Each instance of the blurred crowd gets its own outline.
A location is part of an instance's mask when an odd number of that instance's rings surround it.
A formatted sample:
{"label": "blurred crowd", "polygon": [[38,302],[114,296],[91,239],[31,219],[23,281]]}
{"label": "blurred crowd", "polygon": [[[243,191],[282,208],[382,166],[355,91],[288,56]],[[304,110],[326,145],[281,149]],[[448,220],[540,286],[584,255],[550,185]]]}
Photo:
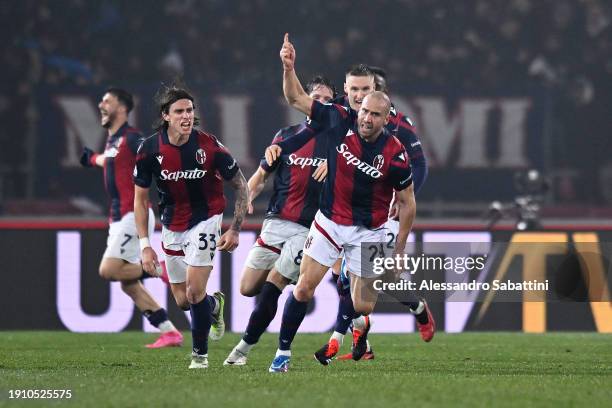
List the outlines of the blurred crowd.
{"label": "blurred crowd", "polygon": [[[191,83],[204,82],[231,92],[238,90],[246,83],[278,88],[280,84],[278,52],[284,31],[288,31],[297,49],[300,72],[305,74],[340,72],[351,63],[364,62],[388,69],[391,85],[403,81],[417,87],[424,84],[429,88],[471,93],[486,93],[508,88],[519,90],[537,86],[547,89],[554,100],[552,134],[562,142],[554,145],[555,167],[570,168],[583,164],[594,166],[592,177],[600,177],[599,167],[606,162],[604,141],[583,146],[584,132],[611,132],[609,114],[612,97],[612,7],[608,0],[387,0],[371,1],[349,0],[286,2],[278,0],[188,0],[109,2],[78,0],[25,0],[20,2],[1,2],[0,15],[8,23],[10,41],[2,42],[3,79],[0,91],[0,116],[4,121],[2,143],[26,131],[28,122],[28,100],[39,86],[123,83],[152,83],[182,75]],[[5,167],[17,160],[14,152],[2,159]],[[599,187],[581,194],[601,194]],[[587,155],[593,155],[593,162],[582,163]],[[566,191],[569,198],[579,192]]]}
{"label": "blurred crowd", "polygon": [[289,4],[278,0],[201,1],[191,0],[173,0],[162,2],[93,2],[82,0],[43,1],[28,0],[3,6],[7,18],[15,20],[14,44],[4,51],[16,52],[12,68],[22,72],[23,63],[37,63],[35,77],[45,83],[106,83],[110,81],[155,81],[176,73],[184,73],[190,80],[218,82],[232,86],[245,81],[268,81],[278,79],[278,61],[276,57],[283,31],[290,31],[302,58],[300,67],[307,71],[316,71],[326,67],[343,67],[359,61],[386,67],[392,77],[445,88],[450,86],[467,90],[478,88],[496,89],[509,83],[528,84],[535,80],[547,84],[565,83],[576,88],[589,87],[612,68],[612,16],[609,2],[598,0],[473,0],[454,2],[439,0],[326,1],[316,0]]}

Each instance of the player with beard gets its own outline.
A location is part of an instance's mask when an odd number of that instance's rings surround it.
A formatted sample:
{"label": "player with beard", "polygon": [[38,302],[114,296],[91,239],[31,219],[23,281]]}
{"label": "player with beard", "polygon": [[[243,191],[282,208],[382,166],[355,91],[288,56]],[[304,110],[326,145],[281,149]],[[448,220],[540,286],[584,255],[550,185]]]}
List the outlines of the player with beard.
{"label": "player with beard", "polygon": [[[405,149],[397,139],[384,128],[387,123],[391,104],[386,94],[376,91],[364,97],[359,112],[334,104],[323,105],[309,97],[303,89],[294,70],[295,51],[286,34],[280,54],[283,65],[283,91],[289,104],[307,115],[323,129],[322,134],[328,141],[328,164],[329,172],[323,187],[320,207],[305,243],[299,279],[285,306],[279,339],[279,348],[268,371],[275,372],[287,372],[290,362],[291,344],[306,313],[307,305],[328,269],[343,251],[351,277],[350,282],[355,316],[371,314],[379,294],[371,286],[376,277],[370,269],[361,267],[361,242],[382,242],[385,237],[385,224],[394,190],[399,210],[400,226],[394,255],[399,255],[399,248],[404,248],[415,214],[415,205],[410,167]],[[308,140],[305,134],[266,148],[266,159],[270,165],[282,154],[292,153]],[[354,353],[364,355],[368,326],[356,342]],[[422,307],[421,314],[429,314],[427,305],[415,298],[411,310]]]}
{"label": "player with beard", "polygon": [[[194,128],[198,123],[195,113],[194,98],[186,89],[174,86],[169,87],[163,86],[155,97],[159,116],[155,124],[156,133],[144,140],[139,149],[134,172],[135,194],[134,206],[144,269],[150,272],[155,270],[158,264],[157,255],[151,247],[147,228],[150,185],[155,178],[160,200],[159,204],[162,226],[162,246],[165,256],[168,275],[174,297],[179,306],[191,310],[192,360],[189,368],[199,369],[208,367],[208,337],[214,340],[221,339],[225,329],[223,318],[224,295],[220,291],[211,296],[206,293],[207,283],[212,270],[213,260],[216,250],[232,252],[239,244],[239,233],[247,208],[248,190],[247,183],[237,163],[226,148],[213,135]],[[221,235],[221,222],[226,203],[223,191],[223,180],[227,180],[236,193],[234,218],[229,229]]]}
{"label": "player with beard", "polygon": [[[311,140],[293,154],[284,156],[271,167],[263,158],[260,165],[249,181],[249,213],[252,213],[252,202],[260,193],[270,175],[275,171],[274,184],[274,192],[270,200],[261,233],[248,255],[241,280],[240,290],[242,295],[249,297],[259,295],[244,335],[225,360],[224,365],[246,365],[249,351],[257,342],[275,316],[279,297],[286,285],[297,282],[304,244],[310,226],[319,207],[319,198],[322,184],[313,177],[317,168],[325,159],[327,142],[320,138]],[[330,81],[318,75],[307,84],[307,91],[312,99],[324,103],[330,102],[335,93]],[[307,120],[299,124],[287,127],[278,131],[271,144],[275,144],[288,139],[301,132],[313,132]]]}
{"label": "player with beard", "polygon": [[[85,147],[80,161],[83,166],[88,167],[98,166],[103,168],[106,191],[110,199],[109,232],[106,249],[99,267],[99,276],[110,281],[120,281],[122,290],[134,301],[137,308],[142,312],[152,325],[161,330],[161,336],[152,344],[148,344],[147,348],[156,348],[182,345],[183,336],[169,320],[165,309],[161,308],[142,284],[141,279],[160,275],[156,270],[145,272],[140,263],[140,255],[134,213],[134,185],[132,181],[132,175],[136,160],[136,151],[143,138],[141,132],[128,124],[128,115],[134,106],[132,95],[121,88],[108,88],[98,106],[101,114],[101,124],[107,130],[108,136],[104,153],[98,154]],[[153,212],[149,208],[150,220],[147,226],[148,233],[152,233],[154,226]]]}
{"label": "player with beard", "polygon": [[[395,108],[392,103],[388,122],[386,128],[396,136],[405,148],[408,154],[413,175],[414,191],[416,195],[424,183],[427,175],[427,162],[415,128],[409,118]],[[340,298],[336,323],[332,334],[328,342],[315,353],[317,360],[326,366],[335,355],[342,344],[346,331],[351,321],[347,318],[352,312],[352,304],[348,276],[345,271],[341,271],[343,264],[340,258],[332,267],[332,278],[336,282]],[[378,91],[388,93],[387,76],[385,71],[381,67],[365,66],[356,66],[347,72],[344,90],[346,95],[335,98],[333,102],[355,110],[359,110],[364,95],[358,91],[363,90],[367,91],[368,87],[362,88],[355,85],[354,76],[359,72],[363,76],[369,74],[373,76],[374,88]],[[389,244],[393,243],[399,230],[399,224],[396,206],[392,204],[388,220],[386,224],[387,231],[387,240]],[[369,317],[360,317],[352,324],[358,329],[353,331],[353,348],[364,327],[372,323],[364,321]],[[411,299],[400,298],[401,294],[392,290],[388,294],[407,306]],[[366,353],[361,357],[366,360],[374,359],[374,353],[368,340]],[[353,352],[338,357],[339,361],[354,358]],[[428,334],[424,339],[430,341]],[[341,275],[342,279],[338,280]]]}

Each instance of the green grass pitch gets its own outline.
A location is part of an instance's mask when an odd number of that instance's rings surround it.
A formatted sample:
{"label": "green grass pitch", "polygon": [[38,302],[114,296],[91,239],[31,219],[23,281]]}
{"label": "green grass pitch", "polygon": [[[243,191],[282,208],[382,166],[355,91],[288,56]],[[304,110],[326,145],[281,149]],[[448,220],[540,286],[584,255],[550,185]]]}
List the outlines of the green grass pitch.
{"label": "green grass pitch", "polygon": [[[288,374],[271,374],[266,372],[276,349],[276,335],[266,334],[250,354],[248,367],[223,367],[222,362],[239,338],[236,334],[228,334],[219,342],[210,342],[208,370],[188,370],[190,335],[186,335],[186,345],[181,348],[149,350],[142,345],[155,339],[155,335],[136,332],[116,334],[76,334],[64,332],[0,332],[0,406],[113,406],[224,407],[228,406],[269,407],[367,406],[373,407],[482,406],[588,406],[612,406],[612,336],[599,334],[561,333],[534,335],[515,333],[488,333],[438,334],[430,344],[423,343],[417,335],[370,335],[376,356],[374,361],[336,361],[324,368],[311,355],[327,340],[327,335],[298,334],[294,343],[292,365]],[[10,389],[72,389],[72,400],[15,401],[8,398]],[[341,352],[349,351],[346,342]]]}

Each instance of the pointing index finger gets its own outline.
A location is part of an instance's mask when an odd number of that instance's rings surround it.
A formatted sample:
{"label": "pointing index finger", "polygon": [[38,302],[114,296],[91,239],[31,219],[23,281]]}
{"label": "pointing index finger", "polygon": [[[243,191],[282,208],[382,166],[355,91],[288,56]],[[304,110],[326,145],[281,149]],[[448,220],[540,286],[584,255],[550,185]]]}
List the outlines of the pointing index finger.
{"label": "pointing index finger", "polygon": [[289,42],[289,34],[287,33],[285,33],[284,38],[284,42],[287,43]]}

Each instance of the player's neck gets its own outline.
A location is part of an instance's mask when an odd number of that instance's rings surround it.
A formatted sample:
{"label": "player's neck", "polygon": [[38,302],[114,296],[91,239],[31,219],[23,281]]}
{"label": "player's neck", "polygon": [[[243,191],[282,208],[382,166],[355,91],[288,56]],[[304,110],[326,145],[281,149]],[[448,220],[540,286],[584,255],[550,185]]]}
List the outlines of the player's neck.
{"label": "player's neck", "polygon": [[382,129],[378,134],[367,137],[369,138],[363,137],[360,133],[359,135],[361,139],[368,143],[372,143],[376,142],[378,138],[382,135]]}
{"label": "player's neck", "polygon": [[127,121],[128,120],[115,120],[112,125],[108,128],[108,132],[109,136],[111,136],[115,134]]}
{"label": "player's neck", "polygon": [[167,131],[168,137],[168,139],[171,144],[176,146],[180,146],[184,144],[188,141],[189,137],[190,134],[181,134],[177,132],[173,131],[174,130],[170,128],[169,127]]}

